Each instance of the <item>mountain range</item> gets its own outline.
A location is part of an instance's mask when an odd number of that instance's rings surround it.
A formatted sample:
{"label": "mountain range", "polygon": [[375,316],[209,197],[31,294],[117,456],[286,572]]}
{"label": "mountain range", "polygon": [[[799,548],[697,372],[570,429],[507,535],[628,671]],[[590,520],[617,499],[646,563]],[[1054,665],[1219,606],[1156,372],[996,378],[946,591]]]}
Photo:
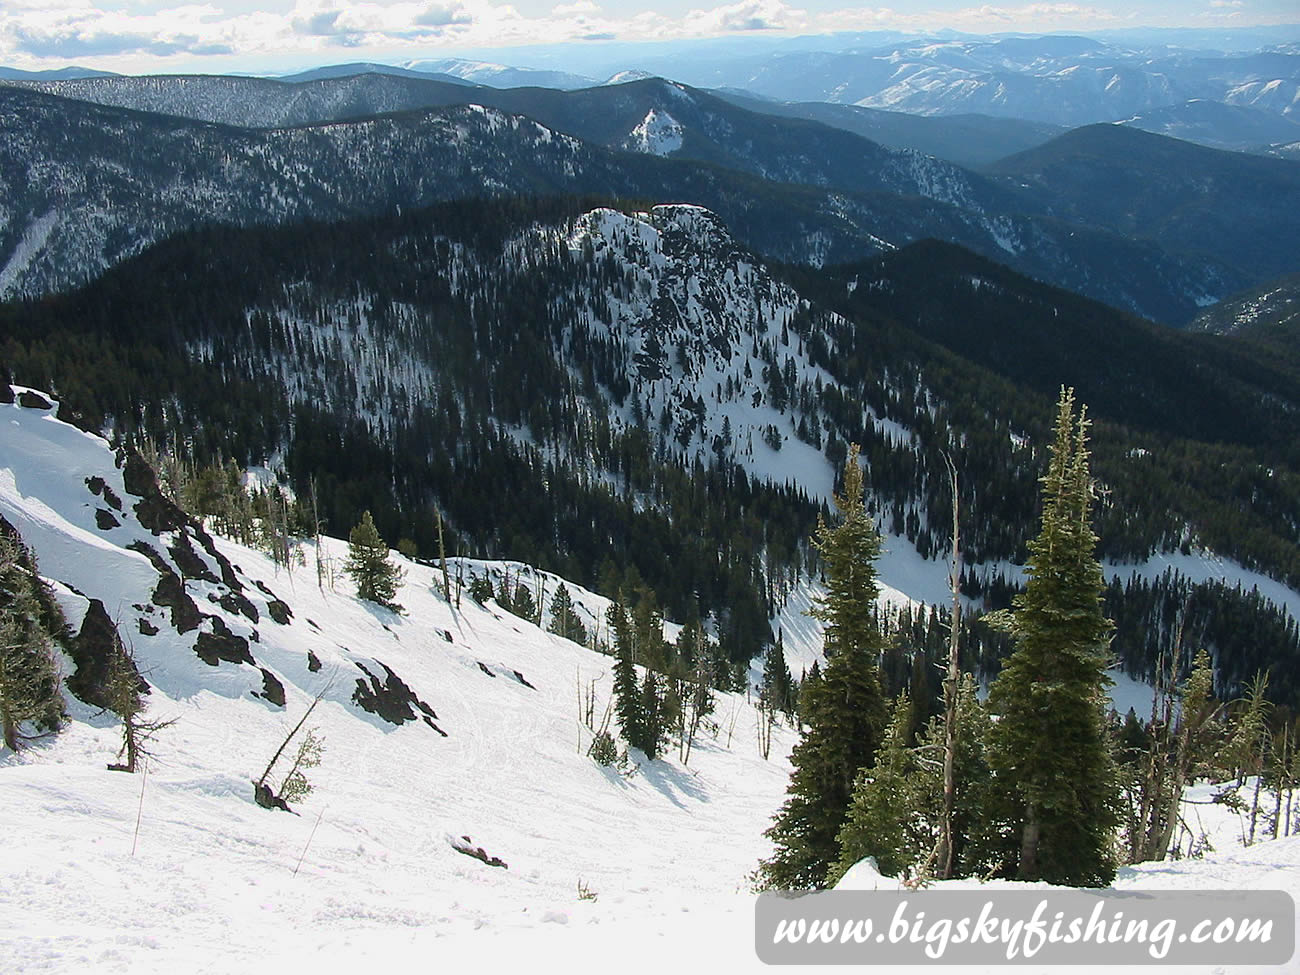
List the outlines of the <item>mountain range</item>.
{"label": "mountain range", "polygon": [[[747,111],[708,94],[656,79],[574,92],[476,89],[374,73],[295,85],[251,79],[166,78],[54,83],[55,91],[94,86],[123,101],[203,117],[210,125],[153,113],[125,112],[11,86],[0,90],[0,126],[11,134],[4,149],[11,171],[47,171],[49,179],[3,187],[8,220],[0,240],[0,293],[32,293],[77,282],[171,230],[205,219],[239,222],[346,216],[473,194],[591,192],[631,198],[690,200],[717,210],[749,245],[777,259],[833,264],[933,235],[1012,263],[1027,273],[1160,320],[1181,324],[1217,298],[1280,273],[1297,247],[1297,219],[1286,205],[1300,179],[1292,164],[1196,151],[1194,146],[1135,133],[1123,144],[1100,128],[1054,140],[1026,160],[1062,159],[1046,176],[1003,163],[989,177],[911,150],[890,150],[837,128]],[[1109,204],[1109,190],[1068,162],[1102,156],[1119,168],[1133,154],[1151,159],[1147,172],[1120,190],[1140,194],[1155,167],[1176,164],[1188,177],[1146,203],[1151,220],[1135,225]],[[1233,188],[1244,206],[1230,215],[1206,212],[1200,188],[1207,179]],[[434,97],[455,105],[338,122],[340,117]],[[229,123],[276,125],[296,118],[317,120],[286,128],[232,128]],[[466,103],[489,102],[499,113],[490,124]],[[382,158],[385,179],[373,180],[371,161]],[[437,179],[426,168],[439,159]]]}

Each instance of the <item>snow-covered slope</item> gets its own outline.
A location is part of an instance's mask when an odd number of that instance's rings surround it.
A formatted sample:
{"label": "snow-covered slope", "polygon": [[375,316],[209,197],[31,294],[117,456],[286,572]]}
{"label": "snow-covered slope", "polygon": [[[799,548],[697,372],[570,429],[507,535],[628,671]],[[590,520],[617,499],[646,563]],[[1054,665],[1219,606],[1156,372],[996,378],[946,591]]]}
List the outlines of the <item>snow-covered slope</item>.
{"label": "snow-covered slope", "polygon": [[[458,612],[441,598],[434,569],[406,562],[400,615],[358,600],[339,568],[347,546],[324,541],[335,582],[318,589],[313,567],[278,572],[260,553],[205,535],[162,502],[133,462],[122,468],[104,441],[58,421],[52,409],[0,406],[0,514],[23,533],[76,629],[95,600],[131,644],[149,689],[149,717],[177,720],[159,736],[147,777],[108,771],[121,738],[114,716],[69,695],[70,725],[58,736],[0,756],[0,910],[8,920],[0,940],[5,971],[161,972],[293,970],[312,958],[318,970],[340,971],[372,958],[428,961],[515,944],[544,954],[554,946],[545,929],[567,925],[589,930],[730,905],[744,917],[746,876],[766,850],[762,831],[785,791],[791,733],[779,727],[770,762],[758,754],[754,711],[741,696],[719,695],[714,721],[684,766],[675,752],[624,777],[585,756],[592,734],[578,719],[578,686],[595,680],[598,713],[610,697],[610,660],[465,596]],[[325,738],[323,763],[309,774],[316,791],[292,815],[255,806],[251,784],[317,693],[325,696],[309,721]],[[508,867],[493,867],[452,849],[465,836]],[[67,676],[85,675],[96,653],[64,662]]]}

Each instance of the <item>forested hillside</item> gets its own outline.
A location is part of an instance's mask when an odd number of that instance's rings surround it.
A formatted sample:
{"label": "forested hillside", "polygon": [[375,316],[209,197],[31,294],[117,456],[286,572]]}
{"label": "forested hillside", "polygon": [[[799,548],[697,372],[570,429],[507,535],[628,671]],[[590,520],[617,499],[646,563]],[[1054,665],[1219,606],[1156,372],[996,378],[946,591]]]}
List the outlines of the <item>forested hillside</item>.
{"label": "forested hillside", "polygon": [[[280,460],[300,496],[314,488],[328,524],[349,525],[368,507],[386,538],[408,537],[426,554],[435,548],[435,507],[446,515],[453,550],[536,561],[592,588],[633,566],[675,619],[715,618],[733,660],[749,659],[774,636],[766,623],[794,581],[818,568],[807,542],[850,443],[861,443],[872,502],[884,529],[933,558],[949,547],[947,452],[959,470],[968,593],[1003,602],[1031,527],[1053,392],[1067,382],[1095,405],[1101,553],[1112,561],[1141,563],[1154,553],[1205,548],[1296,587],[1296,442],[1287,423],[1299,385],[1287,366],[1242,346],[1170,332],[1040,285],[957,249],[922,244],[870,265],[825,270],[769,269],[709,212],[688,206],[636,211],[571,199],[446,205],[397,217],[259,230],[208,229],[157,246],[75,294],[5,308],[4,362],[16,380],[55,389],[87,425],[144,434],[205,464],[231,455],[242,464]],[[1141,674],[1146,648],[1120,653]],[[1263,653],[1288,658],[1293,638]]]}

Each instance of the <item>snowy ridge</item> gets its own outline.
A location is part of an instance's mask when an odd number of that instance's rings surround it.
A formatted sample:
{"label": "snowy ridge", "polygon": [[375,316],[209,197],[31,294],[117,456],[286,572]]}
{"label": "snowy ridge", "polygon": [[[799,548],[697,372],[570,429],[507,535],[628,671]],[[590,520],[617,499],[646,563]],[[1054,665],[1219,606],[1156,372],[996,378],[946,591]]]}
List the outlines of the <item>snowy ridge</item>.
{"label": "snowy ridge", "polygon": [[[577,684],[596,680],[597,723],[611,691],[610,660],[466,596],[457,612],[441,598],[438,569],[404,561],[403,616],[357,600],[338,569],[347,546],[327,538],[323,551],[336,580],[318,589],[309,548],[306,567],[278,572],[261,554],[217,538],[211,554],[191,526],[153,534],[132,516],[139,503],[106,443],[56,420],[53,411],[0,406],[0,513],[22,530],[76,628],[92,599],[116,613],[149,685],[150,716],[178,721],[159,736],[147,778],[106,771],[121,737],[113,716],[69,696],[72,724],[56,737],[0,757],[0,813],[9,828],[0,843],[0,911],[17,920],[0,939],[8,970],[132,972],[218,971],[274,972],[316,957],[322,972],[377,958],[450,958],[515,949],[548,952],[554,926],[599,933],[631,923],[677,928],[699,913],[748,918],[747,874],[768,849],[761,833],[785,793],[792,732],[778,726],[771,761],[759,756],[753,709],[742,696],[719,694],[714,718],[684,767],[675,751],[625,778],[583,755],[592,735],[577,719]],[[214,667],[195,656],[193,630],[182,633],[150,599],[160,573],[131,543],[178,546],[184,536],[214,576],[227,566],[258,613],[258,623],[208,600],[224,585],[190,576],[180,586],[205,615],[200,633],[222,620],[281,683],[285,704],[272,702],[257,666],[221,660]],[[325,739],[323,763],[309,775],[316,789],[293,816],[255,806],[250,782],[320,690],[326,695],[310,720]],[[360,690],[387,684],[383,702],[412,716],[398,724],[357,704]],[[452,849],[465,836],[508,866],[497,869]],[[115,512],[119,527],[97,527],[100,508]],[[158,629],[152,636],[138,630],[137,615]]]}
{"label": "snowy ridge", "polygon": [[682,148],[683,126],[667,112],[656,111],[653,107],[647,113],[644,119],[632,130],[626,142],[627,147],[636,151],[661,156],[667,156]]}

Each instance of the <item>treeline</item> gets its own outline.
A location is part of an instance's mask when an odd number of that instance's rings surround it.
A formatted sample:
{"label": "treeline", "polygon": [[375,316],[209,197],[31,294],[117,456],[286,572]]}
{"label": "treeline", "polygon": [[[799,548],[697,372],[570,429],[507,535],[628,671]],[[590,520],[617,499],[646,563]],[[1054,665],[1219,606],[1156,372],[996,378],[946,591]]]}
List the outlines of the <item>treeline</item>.
{"label": "treeline", "polygon": [[[766,484],[736,463],[777,430],[700,442],[706,415],[752,391],[837,469],[850,442],[861,444],[868,497],[885,530],[907,537],[923,556],[939,556],[949,545],[947,453],[959,471],[966,561],[1023,560],[1032,523],[1051,401],[1038,390],[1060,366],[1042,363],[1025,389],[1006,364],[953,354],[927,324],[947,314],[991,347],[1004,348],[993,323],[1023,314],[1030,330],[1060,316],[1080,330],[1056,329],[1064,348],[1095,342],[1095,306],[998,271],[997,287],[950,286],[914,324],[902,294],[916,289],[895,261],[858,269],[861,286],[848,293],[843,271],[785,270],[800,294],[764,284],[772,320],[749,307],[698,342],[750,353],[745,365],[671,404],[654,406],[647,391],[669,373],[692,370],[701,350],[686,340],[666,344],[671,309],[658,307],[635,356],[606,326],[618,306],[639,295],[648,258],[626,239],[615,248],[572,248],[562,229],[596,199],[474,201],[353,222],[250,230],[210,227],[161,244],[74,294],[0,308],[0,369],[16,380],[55,391],[87,427],[150,438],[201,466],[232,457],[242,465],[280,456],[296,495],[314,493],[326,530],[343,531],[369,509],[385,538],[409,538],[421,554],[433,551],[435,510],[442,512],[451,552],[522,559],[594,588],[605,560],[636,567],[674,619],[717,618],[732,659],[748,659],[773,639],[766,623],[784,587],[820,562],[808,543],[820,506],[793,484]],[[1098,519],[1102,555],[1121,560],[1201,543],[1292,585],[1300,585],[1300,552],[1294,542],[1300,489],[1279,424],[1262,422],[1249,447],[1176,439],[1216,429],[1177,422],[1185,397],[1157,409],[1162,391],[1186,375],[1169,366],[1127,416],[1128,400],[1111,397],[1095,466],[1103,488]],[[952,248],[932,256],[933,275],[961,278],[969,258]],[[1241,365],[1236,389],[1281,395],[1264,369],[1251,379]],[[1179,368],[1214,371],[1213,364],[1183,356]],[[731,270],[756,259],[739,251],[724,256]],[[1106,389],[1123,378],[1113,371],[1092,378]]]}

